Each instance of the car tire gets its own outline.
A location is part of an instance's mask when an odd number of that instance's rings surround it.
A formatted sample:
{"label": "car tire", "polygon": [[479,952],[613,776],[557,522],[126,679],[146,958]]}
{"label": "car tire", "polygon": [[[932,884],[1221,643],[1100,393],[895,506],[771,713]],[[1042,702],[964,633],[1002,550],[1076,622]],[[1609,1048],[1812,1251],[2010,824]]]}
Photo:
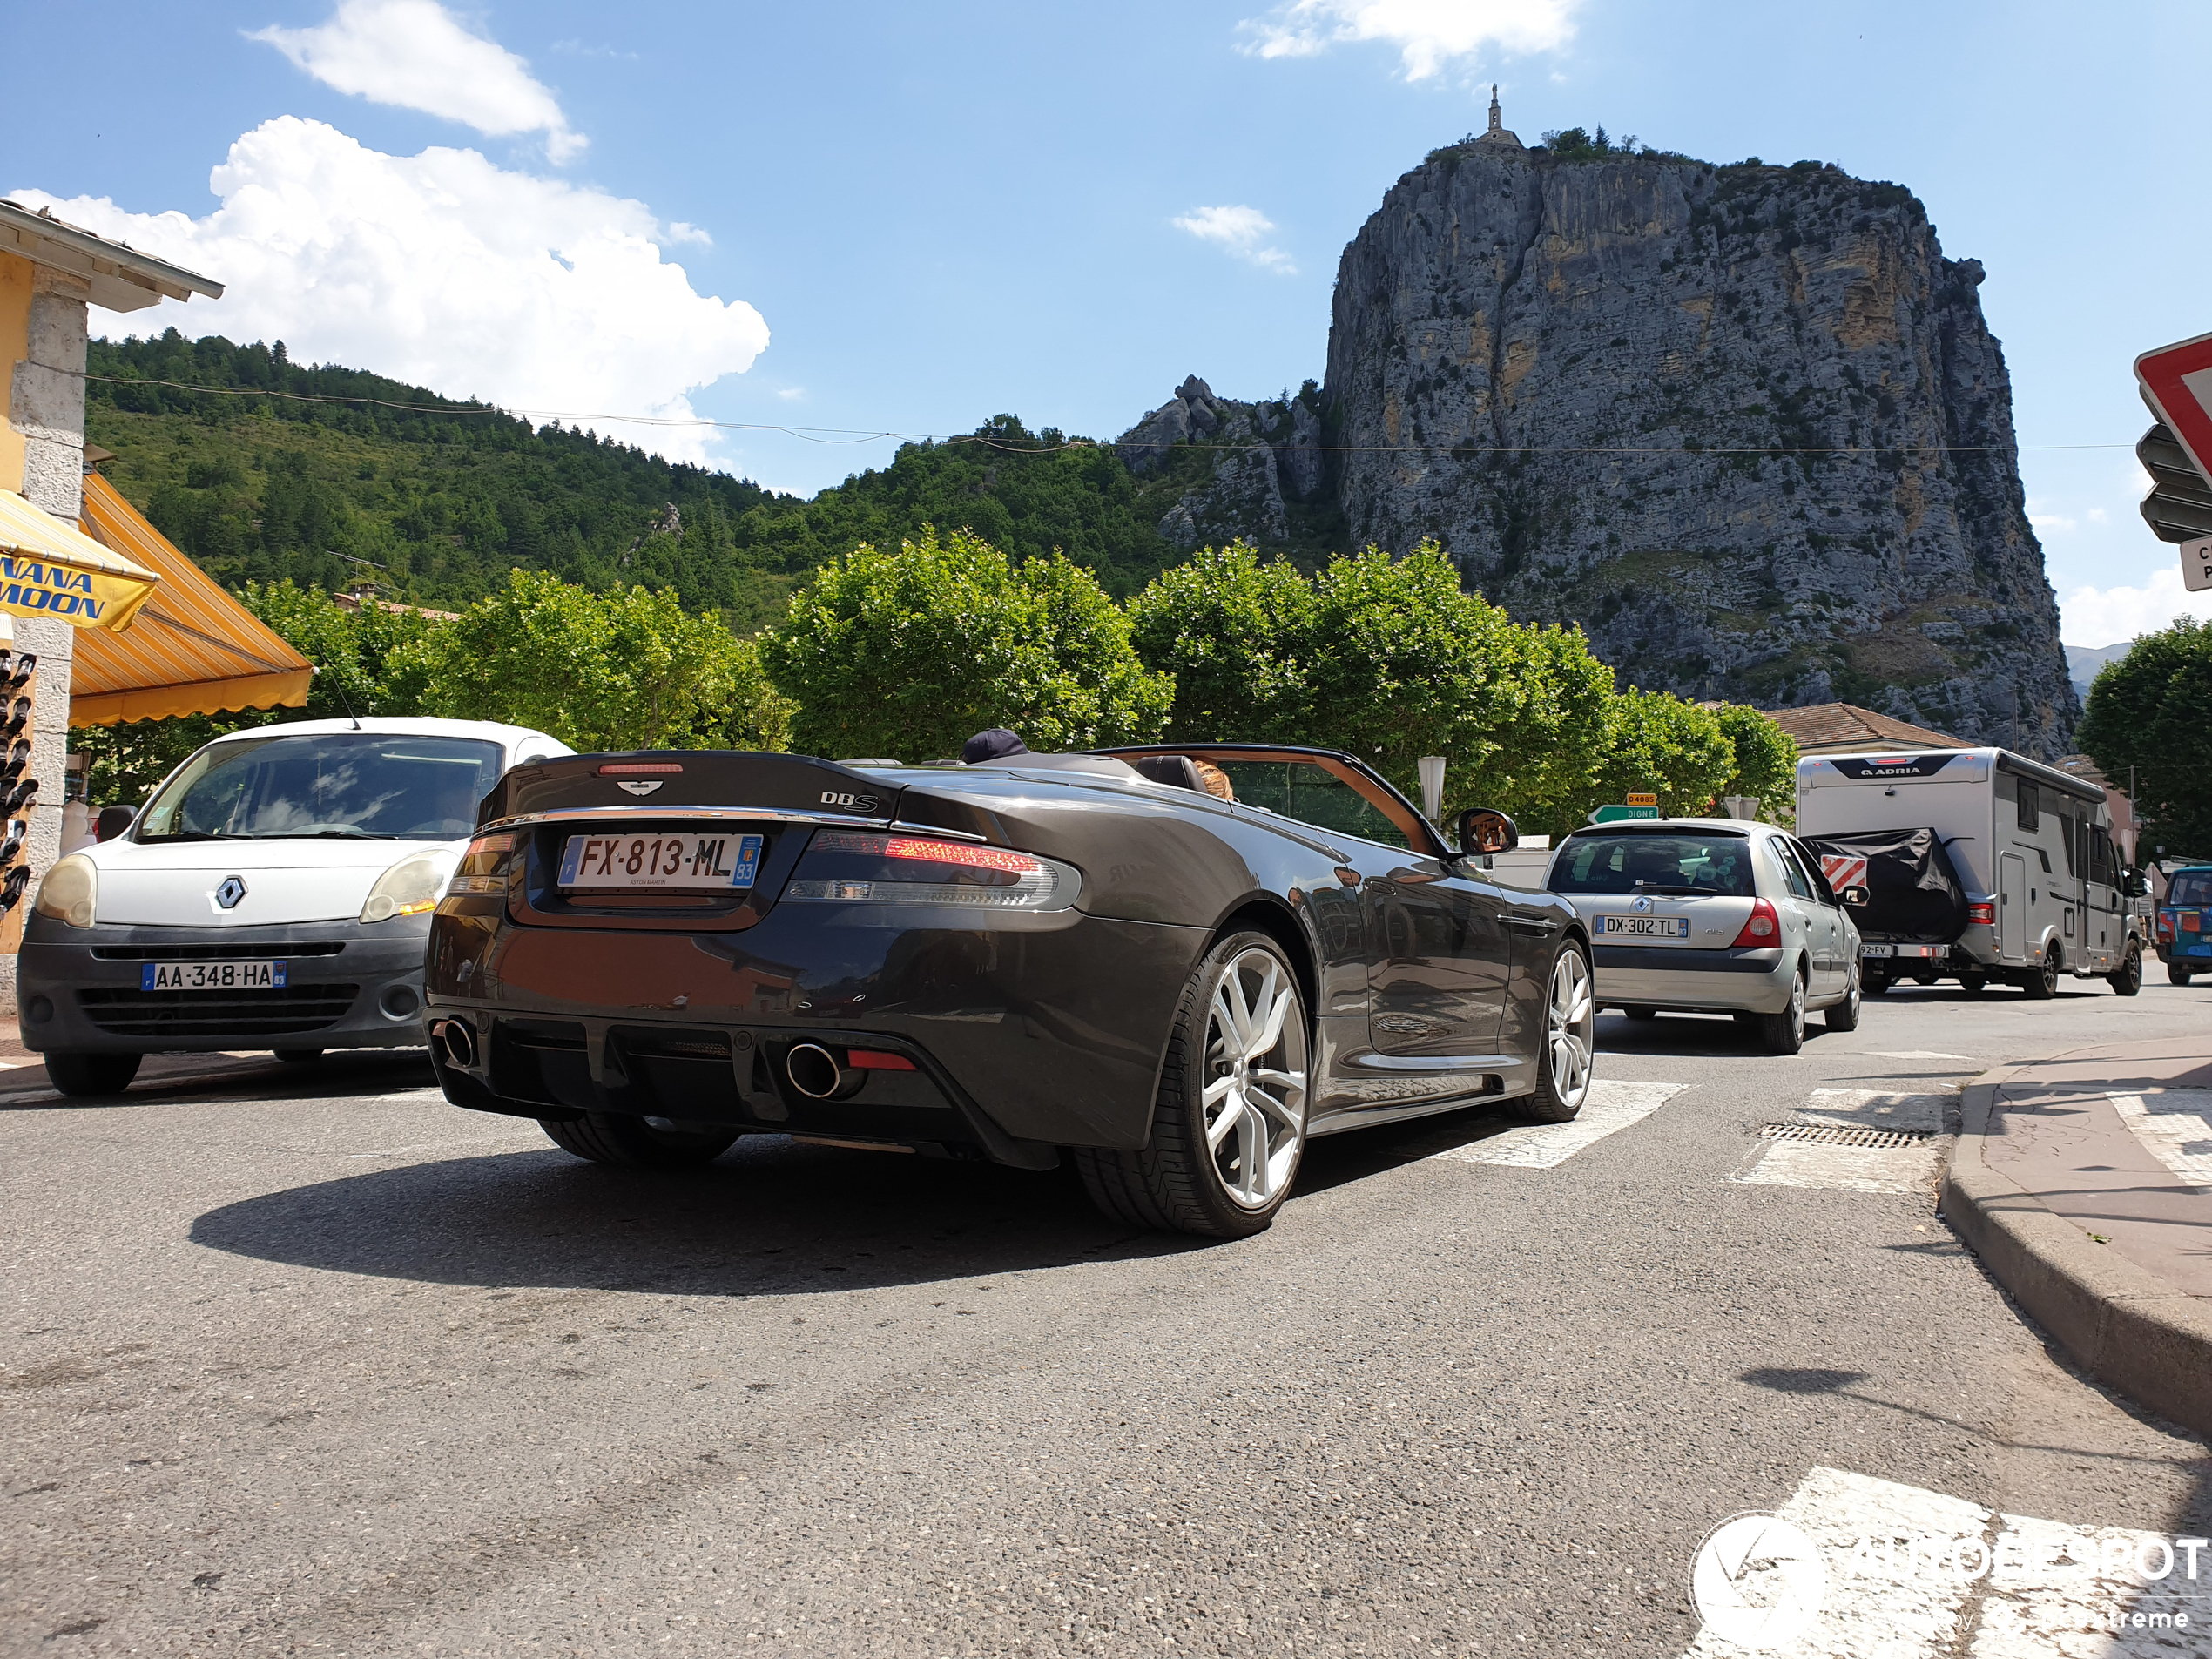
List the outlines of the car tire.
{"label": "car tire", "polygon": [[1877,996],[1885,995],[1891,987],[1891,981],[1885,974],[1873,973],[1865,975],[1861,982],[1864,995]]}
{"label": "car tire", "polygon": [[1264,933],[1242,932],[1224,938],[1204,954],[1187,981],[1170,1029],[1148,1145],[1137,1150],[1072,1148],[1072,1160],[1093,1203],[1108,1217],[1128,1225],[1224,1238],[1251,1236],[1267,1228],[1288,1197],[1305,1150],[1310,1096],[1312,1033],[1298,974],[1280,946]]}
{"label": "car tire", "polygon": [[1783,1056],[1799,1053],[1804,1042],[1806,982],[1802,972],[1793,976],[1791,1001],[1783,1011],[1771,1014],[1749,1013],[1737,1015],[1737,1020],[1754,1031],[1762,1048],[1768,1053]]}
{"label": "car tire", "polygon": [[1658,1009],[1644,1007],[1627,1007],[1622,1010],[1626,1018],[1641,1022],[1656,1021],[1658,1016]]}
{"label": "car tire", "polygon": [[1832,1033],[1847,1033],[1858,1028],[1863,1004],[1860,983],[1856,975],[1849,975],[1847,995],[1844,1000],[1828,1008],[1824,1014],[1824,1029]]}
{"label": "car tire", "polygon": [[625,1169],[664,1171],[699,1167],[719,1157],[739,1137],[740,1130],[714,1124],[694,1123],[667,1130],[656,1127],[641,1116],[594,1112],[573,1120],[540,1119],[540,1127],[561,1148],[589,1161]]}
{"label": "car tire", "polygon": [[2144,976],[2141,947],[2131,943],[2121,968],[2107,977],[2115,994],[2123,996],[2133,996],[2139,994]]}
{"label": "car tire", "polygon": [[1539,1082],[1534,1092],[1516,1098],[1508,1108],[1516,1116],[1531,1122],[1563,1123],[1576,1118],[1590,1091],[1594,1069],[1595,1007],[1593,980],[1585,948],[1577,939],[1567,938],[1554,956],[1548,984],[1543,1042],[1535,1060]]}
{"label": "car tire", "polygon": [[52,1051],[43,1056],[49,1078],[58,1092],[70,1096],[111,1096],[124,1093],[138,1071],[143,1056],[137,1054],[97,1053]]}
{"label": "car tire", "polygon": [[1960,975],[1959,981],[1962,990],[1970,995],[1978,995],[1986,990],[1988,982],[1987,976],[1983,974],[1968,974]]}
{"label": "car tire", "polygon": [[320,1059],[325,1051],[320,1048],[286,1048],[273,1050],[274,1056],[280,1062],[290,1065],[300,1065],[311,1063]]}
{"label": "car tire", "polygon": [[2177,987],[2187,987],[2191,981],[2193,972],[2190,968],[2176,964],[2169,964],[2168,968],[2169,982]]}
{"label": "car tire", "polygon": [[2020,981],[2028,1000],[2050,1000],[2056,995],[2060,970],[2060,960],[2057,948],[2054,946],[2045,955],[2039,968],[2030,971]]}

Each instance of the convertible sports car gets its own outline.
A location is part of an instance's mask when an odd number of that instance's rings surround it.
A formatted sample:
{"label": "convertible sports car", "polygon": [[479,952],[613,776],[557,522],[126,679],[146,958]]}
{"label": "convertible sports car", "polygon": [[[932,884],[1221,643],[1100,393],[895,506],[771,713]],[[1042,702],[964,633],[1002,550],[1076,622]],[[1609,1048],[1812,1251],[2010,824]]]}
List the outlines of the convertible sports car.
{"label": "convertible sports car", "polygon": [[[1130,1224],[1230,1237],[1264,1228],[1289,1193],[1307,1137],[1493,1100],[1541,1121],[1573,1118],[1589,1090],[1595,1015],[1586,927],[1565,899],[1497,885],[1380,777],[1346,754],[1270,745],[1162,745],[943,766],[708,751],[581,755],[516,767],[483,799],[476,833],[433,918],[425,981],[433,1055],[445,1094],[457,1106],[536,1118],[557,1144],[587,1159],[650,1170],[705,1163],[746,1132],[1047,1170],[1069,1157],[1099,1207]],[[1501,813],[1469,811],[1459,828],[1476,852],[1507,850],[1515,834]]]}

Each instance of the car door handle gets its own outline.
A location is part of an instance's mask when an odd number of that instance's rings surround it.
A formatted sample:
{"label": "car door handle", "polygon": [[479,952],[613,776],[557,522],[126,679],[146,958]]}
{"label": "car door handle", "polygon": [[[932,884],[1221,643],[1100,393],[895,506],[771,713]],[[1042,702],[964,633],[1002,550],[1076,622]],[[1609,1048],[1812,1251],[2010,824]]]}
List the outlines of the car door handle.
{"label": "car door handle", "polygon": [[1559,925],[1554,921],[1541,918],[1509,915],[1501,918],[1503,925],[1514,930],[1541,935],[1554,932]]}

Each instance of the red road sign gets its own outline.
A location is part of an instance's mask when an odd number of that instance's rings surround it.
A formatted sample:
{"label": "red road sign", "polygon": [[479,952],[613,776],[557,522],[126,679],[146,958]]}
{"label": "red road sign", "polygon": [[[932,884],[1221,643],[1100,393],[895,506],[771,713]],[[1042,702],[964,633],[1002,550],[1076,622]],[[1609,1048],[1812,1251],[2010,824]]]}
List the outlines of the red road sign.
{"label": "red road sign", "polygon": [[2142,354],[2134,362],[2134,371],[2145,399],[2176,439],[2207,483],[2212,485],[2212,333]]}

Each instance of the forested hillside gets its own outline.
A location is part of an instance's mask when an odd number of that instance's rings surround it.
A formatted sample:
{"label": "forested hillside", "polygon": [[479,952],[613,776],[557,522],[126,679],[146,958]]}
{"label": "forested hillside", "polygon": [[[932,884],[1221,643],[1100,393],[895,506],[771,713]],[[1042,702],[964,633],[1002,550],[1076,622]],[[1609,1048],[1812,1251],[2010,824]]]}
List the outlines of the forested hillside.
{"label": "forested hillside", "polygon": [[1154,528],[1164,507],[1143,494],[1110,448],[1028,430],[1003,415],[965,439],[903,446],[892,463],[806,501],[701,468],[672,464],[604,435],[529,421],[355,369],[293,364],[282,347],[184,339],[174,329],[156,339],[91,346],[87,439],[117,453],[103,469],[171,537],[228,585],[290,578],[333,590],[374,579],[388,597],[454,610],[503,585],[509,569],[544,570],[597,590],[632,583],[675,590],[688,609],[715,609],[748,634],[779,611],[791,590],[817,566],[865,540],[894,546],[924,524],[973,530],[1021,558],[1062,549],[1123,597],[1178,556]]}

